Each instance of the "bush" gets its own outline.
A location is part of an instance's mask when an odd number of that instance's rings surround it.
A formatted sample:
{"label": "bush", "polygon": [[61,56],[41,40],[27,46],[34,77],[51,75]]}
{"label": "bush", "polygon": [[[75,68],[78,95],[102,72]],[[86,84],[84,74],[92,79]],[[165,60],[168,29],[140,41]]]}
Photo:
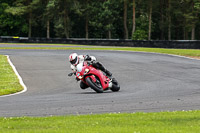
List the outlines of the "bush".
{"label": "bush", "polygon": [[148,38],[148,33],[146,31],[142,30],[136,30],[133,35],[132,38],[132,40],[147,40]]}

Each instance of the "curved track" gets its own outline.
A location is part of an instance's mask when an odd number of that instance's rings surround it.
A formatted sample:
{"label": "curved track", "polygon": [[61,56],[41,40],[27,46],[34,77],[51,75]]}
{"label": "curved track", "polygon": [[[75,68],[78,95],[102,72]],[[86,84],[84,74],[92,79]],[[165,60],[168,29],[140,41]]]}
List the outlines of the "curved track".
{"label": "curved track", "polygon": [[[182,110],[187,110],[200,109],[200,61],[166,55],[148,53],[109,51],[95,51],[45,50],[0,50],[0,54],[9,55],[11,60],[21,76],[28,89],[28,91],[19,95],[4,97],[0,97],[0,117],[11,116],[45,116],[54,115],[77,114],[99,113],[118,112],[136,112],[140,111],[147,112]],[[88,54],[96,56],[98,61],[102,62],[113,74],[119,82],[121,86],[120,92],[115,92],[108,91],[102,94],[96,94],[92,89],[81,90],[78,83],[72,78],[66,75],[71,72],[69,63],[68,62],[68,55],[72,52],[77,52],[80,54]]]}

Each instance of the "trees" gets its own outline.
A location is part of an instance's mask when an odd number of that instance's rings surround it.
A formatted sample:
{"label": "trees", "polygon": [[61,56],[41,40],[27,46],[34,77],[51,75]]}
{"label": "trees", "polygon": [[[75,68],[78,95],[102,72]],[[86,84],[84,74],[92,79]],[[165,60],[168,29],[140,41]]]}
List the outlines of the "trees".
{"label": "trees", "polygon": [[44,15],[43,15],[45,20],[46,20],[47,34],[47,36],[45,37],[50,38],[50,21],[53,17],[54,12],[53,11],[55,5],[54,4],[55,1],[53,0],[45,0],[44,2],[45,8]]}
{"label": "trees", "polygon": [[22,17],[14,15],[16,16],[14,16],[9,13],[5,12],[5,10],[11,6],[12,6],[12,3],[14,3],[14,0],[6,1],[8,0],[1,0],[0,7],[0,36],[6,36],[10,35],[11,36],[16,36],[20,34],[23,36],[27,34],[28,30],[28,26],[25,21],[27,21]]}
{"label": "trees", "polygon": [[127,21],[127,8],[128,0],[124,0],[124,18],[123,16],[124,22],[123,20],[124,26],[124,39],[128,39],[129,33],[128,35]]}
{"label": "trees", "polygon": [[1,0],[0,7],[0,35],[13,35],[33,37],[44,37],[51,38],[49,37],[70,38],[106,38],[110,39],[113,38],[143,40],[155,40],[162,39],[160,40],[189,39],[200,39],[200,4],[199,0],[179,0],[175,1],[169,0],[161,0],[157,1],[147,0],[118,0],[120,1],[112,0],[98,0],[94,1],[88,0],[9,0],[11,1]]}
{"label": "trees", "polygon": [[103,18],[104,22],[103,20],[104,24],[104,28],[107,32],[107,38],[110,39],[112,38],[112,31],[114,28],[114,24],[113,24],[115,21],[117,17],[116,18],[117,14],[117,9],[118,7],[116,2],[115,4],[115,2],[111,0],[108,0],[106,1],[102,4],[103,8],[103,9],[102,13],[101,18]]}
{"label": "trees", "polygon": [[70,19],[69,15],[73,5],[75,1],[73,0],[58,0],[54,2],[56,2],[56,6],[55,4],[57,11],[57,12],[60,16],[59,17],[61,18],[58,18],[64,22],[60,24],[62,25],[63,23],[64,32],[65,37],[68,38],[70,37],[70,27],[71,27],[70,23]]}
{"label": "trees", "polygon": [[27,17],[28,19],[29,24],[28,33],[28,37],[31,37],[32,29],[31,30],[32,24],[32,8],[33,7],[29,6],[32,1],[33,0],[23,0],[19,1],[20,0],[13,2],[14,4],[14,6],[10,7],[10,6],[5,9],[5,12],[8,13],[12,14],[13,16],[17,15],[15,16],[23,16],[21,15],[26,16],[29,16]]}
{"label": "trees", "polygon": [[133,22],[132,27],[132,38],[133,36],[135,31],[136,25],[135,18],[136,12],[135,11],[136,5],[135,0],[133,0],[132,5],[133,3],[133,12],[132,19],[133,17],[132,24]]}
{"label": "trees", "polygon": [[149,8],[149,15],[148,13],[149,25],[148,36],[148,40],[151,40],[151,32],[152,26],[151,28],[152,24],[152,0],[149,0],[149,4],[148,2]]}
{"label": "trees", "polygon": [[191,19],[190,17],[191,23],[191,40],[195,40],[195,28],[197,24],[198,22],[199,24],[200,19],[198,15],[200,12],[200,1],[196,0],[191,0]]}
{"label": "trees", "polygon": [[84,18],[85,24],[85,38],[88,39],[89,37],[89,24],[90,12],[92,7],[91,6],[91,1],[87,0],[82,0],[78,2],[80,3],[79,4],[78,8],[75,9],[79,11],[78,12],[79,16]]}
{"label": "trees", "polygon": [[[196,25],[198,25],[200,21],[199,20],[200,11],[198,7],[198,3],[200,3],[198,0],[181,0],[177,1],[171,1],[171,9],[170,7],[171,13],[171,25],[172,29],[174,33],[172,38],[177,39],[181,39],[186,40],[190,39],[194,40],[195,38],[195,29],[197,28]],[[196,8],[195,6],[196,4]],[[173,30],[174,29],[176,30]]]}
{"label": "trees", "polygon": [[171,40],[171,0],[168,0],[168,40]]}

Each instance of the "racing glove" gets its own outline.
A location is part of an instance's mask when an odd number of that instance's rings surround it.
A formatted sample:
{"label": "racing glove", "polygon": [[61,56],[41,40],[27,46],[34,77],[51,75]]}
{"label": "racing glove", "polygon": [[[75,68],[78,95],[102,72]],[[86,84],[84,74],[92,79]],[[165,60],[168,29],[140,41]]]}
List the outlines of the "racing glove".
{"label": "racing glove", "polygon": [[76,80],[79,81],[80,81],[80,79],[76,77]]}
{"label": "racing glove", "polygon": [[91,61],[91,57],[88,55],[87,54],[84,58],[85,61]]}

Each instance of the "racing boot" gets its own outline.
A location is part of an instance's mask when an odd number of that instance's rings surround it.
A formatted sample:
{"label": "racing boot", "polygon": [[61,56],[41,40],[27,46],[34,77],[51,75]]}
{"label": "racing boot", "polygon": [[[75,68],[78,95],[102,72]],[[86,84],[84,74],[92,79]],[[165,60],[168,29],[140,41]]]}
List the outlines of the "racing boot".
{"label": "racing boot", "polygon": [[111,77],[112,77],[112,73],[109,71],[105,69],[105,71],[104,71],[106,75],[106,76]]}

